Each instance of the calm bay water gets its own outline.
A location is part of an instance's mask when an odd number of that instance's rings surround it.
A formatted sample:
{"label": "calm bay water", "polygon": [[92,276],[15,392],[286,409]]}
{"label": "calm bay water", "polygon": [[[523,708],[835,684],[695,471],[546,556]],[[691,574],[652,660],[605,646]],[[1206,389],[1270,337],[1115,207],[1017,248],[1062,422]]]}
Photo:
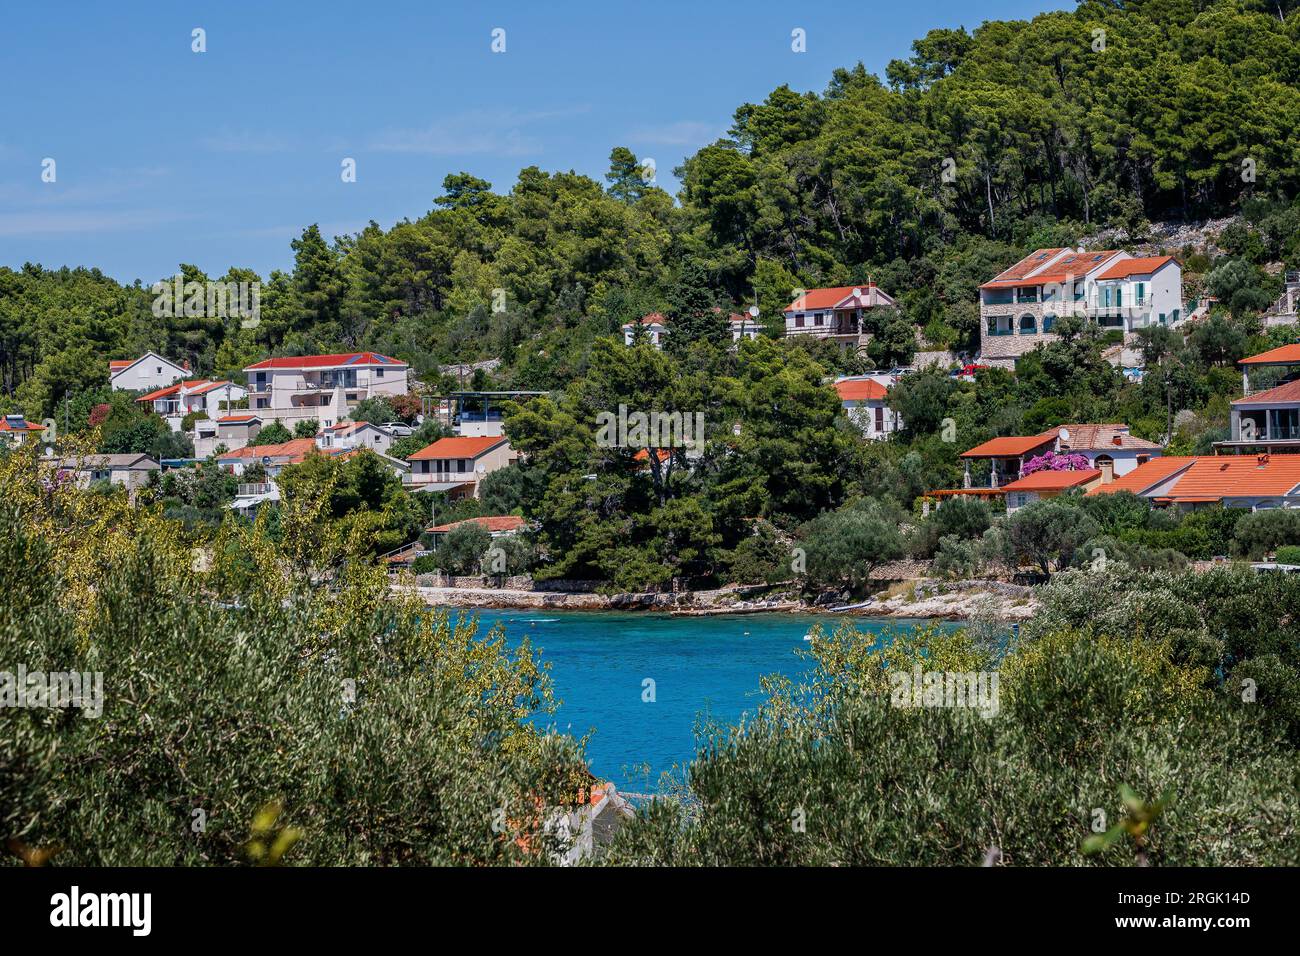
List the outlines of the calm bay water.
{"label": "calm bay water", "polygon": [[[563,612],[483,610],[478,616],[483,630],[500,621],[512,646],[528,635],[543,661],[550,662],[555,691],[562,704],[551,720],[557,729],[577,737],[593,732],[586,751],[592,772],[627,791],[656,790],[662,772],[687,764],[695,752],[697,722],[701,716],[731,724],[761,701],[760,676],[779,673],[797,679],[813,667],[811,662],[795,653],[810,647],[802,638],[816,622],[828,630],[845,617],[779,614],[678,617],[654,613]],[[891,625],[906,626],[913,622],[853,617],[854,626],[865,633],[878,633]],[[654,680],[654,703],[643,701],[645,679]]]}

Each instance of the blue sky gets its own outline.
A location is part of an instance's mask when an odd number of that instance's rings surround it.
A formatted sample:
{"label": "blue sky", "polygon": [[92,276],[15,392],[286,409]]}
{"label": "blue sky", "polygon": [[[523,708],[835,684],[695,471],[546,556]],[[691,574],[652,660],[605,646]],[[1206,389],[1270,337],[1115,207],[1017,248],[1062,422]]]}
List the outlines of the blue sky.
{"label": "blue sky", "polygon": [[[1070,4],[1045,0],[931,0],[925,4],[824,2],[462,3],[418,2],[149,2],[87,3],[10,4],[0,39],[0,84],[6,102],[0,132],[0,265],[95,266],[123,281],[152,281],[191,261],[215,276],[232,264],[267,272],[292,265],[290,240],[313,221],[329,236],[356,231],[372,218],[384,226],[428,211],[446,173],[469,170],[505,192],[527,165],[604,176],[611,147],[622,144],[657,163],[660,184],[675,192],[670,170],[693,151],[725,133],[736,105],[761,100],[777,85],[822,91],[835,67],[861,62],[876,73],[929,29],[1028,16]],[[357,182],[341,182],[342,158],[357,160]],[[791,30],[806,30],[807,53],[791,53]],[[206,30],[207,53],[191,52],[191,30]],[[491,52],[493,28],[505,29],[506,53]],[[42,183],[42,161],[55,159],[57,181]]]}

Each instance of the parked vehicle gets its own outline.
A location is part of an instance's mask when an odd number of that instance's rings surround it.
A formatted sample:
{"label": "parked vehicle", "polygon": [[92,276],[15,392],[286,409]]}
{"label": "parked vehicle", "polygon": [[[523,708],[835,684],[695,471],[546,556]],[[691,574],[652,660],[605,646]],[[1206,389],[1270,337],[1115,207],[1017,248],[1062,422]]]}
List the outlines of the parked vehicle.
{"label": "parked vehicle", "polygon": [[395,437],[406,437],[412,435],[414,431],[412,427],[403,422],[387,422],[382,424],[381,427],[388,431]]}

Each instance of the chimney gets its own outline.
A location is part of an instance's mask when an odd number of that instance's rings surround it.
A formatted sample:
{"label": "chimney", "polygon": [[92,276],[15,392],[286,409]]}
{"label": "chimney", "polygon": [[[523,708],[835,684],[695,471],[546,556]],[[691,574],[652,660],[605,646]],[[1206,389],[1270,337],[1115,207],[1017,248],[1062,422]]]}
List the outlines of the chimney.
{"label": "chimney", "polygon": [[1113,460],[1105,459],[1097,461],[1097,464],[1101,471],[1101,484],[1110,484],[1114,479],[1114,465]]}
{"label": "chimney", "polygon": [[1113,445],[1118,446],[1122,446],[1123,442],[1122,435],[1117,434],[1112,437],[1112,441]]}

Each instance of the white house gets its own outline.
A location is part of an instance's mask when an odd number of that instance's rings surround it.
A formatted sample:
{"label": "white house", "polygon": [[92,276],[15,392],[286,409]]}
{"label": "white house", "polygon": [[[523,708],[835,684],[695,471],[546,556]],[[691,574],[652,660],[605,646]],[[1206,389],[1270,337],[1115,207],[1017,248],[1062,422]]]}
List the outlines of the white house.
{"label": "white house", "polygon": [[806,335],[821,339],[828,339],[855,346],[863,344],[871,338],[864,330],[863,317],[870,309],[894,307],[896,301],[870,281],[864,285],[815,289],[807,290],[783,310],[786,336]]}
{"label": "white house", "polygon": [[441,438],[410,456],[409,491],[442,491],[454,496],[472,495],[477,497],[481,480],[487,475],[516,461],[518,456],[504,436],[487,436],[477,437],[460,436]]}
{"label": "white house", "polygon": [[350,449],[367,448],[385,455],[393,443],[393,436],[388,430],[369,422],[349,422],[340,423],[324,428],[316,437],[316,444],[323,449]]}
{"label": "white house", "polygon": [[278,420],[291,430],[295,422],[306,419],[320,422],[321,427],[329,427],[347,418],[356,405],[367,398],[405,395],[408,390],[409,364],[372,352],[273,358],[247,366],[249,409],[267,421]]}
{"label": "white house", "polygon": [[860,430],[865,437],[872,440],[884,439],[902,427],[901,417],[888,405],[887,394],[888,388],[875,377],[852,377],[838,380],[833,384],[847,416]]}
{"label": "white house", "polygon": [[742,339],[752,340],[758,337],[762,331],[762,327],[758,321],[757,317],[746,313],[734,313],[728,316],[728,322],[733,346],[739,344]]}
{"label": "white house", "polygon": [[635,322],[624,323],[622,327],[625,345],[630,346],[634,343],[638,327],[644,331],[645,338],[655,349],[662,349],[667,332],[667,319],[661,314],[656,312],[647,315]]}
{"label": "white house", "polygon": [[1041,342],[1055,340],[1055,323],[1064,316],[1082,316],[1104,329],[1117,329],[1127,336],[1144,327],[1177,324],[1183,317],[1181,266],[1172,256],[1138,257],[1115,250],[1089,251],[1064,248],[1038,249],[980,287],[981,334],[980,363],[1010,368],[1018,357],[1034,349]]}
{"label": "white house", "polygon": [[263,423],[259,416],[245,412],[237,412],[215,418],[199,420],[195,423],[193,437],[196,458],[205,459],[222,447],[228,451],[235,451],[245,447],[261,430]]}
{"label": "white house", "polygon": [[154,412],[166,420],[173,431],[180,431],[183,417],[195,412],[203,412],[210,419],[216,419],[235,402],[247,398],[247,392],[244,388],[229,381],[184,380],[140,396],[136,401],[150,404]]}
{"label": "white house", "polygon": [[189,372],[188,362],[178,364],[151,351],[137,359],[131,360],[111,360],[109,364],[110,386],[115,390],[148,391],[164,387],[184,378]]}
{"label": "white house", "polygon": [[0,447],[8,445],[16,446],[22,443],[28,436],[40,436],[44,430],[44,425],[28,422],[22,414],[11,414],[0,417]]}

